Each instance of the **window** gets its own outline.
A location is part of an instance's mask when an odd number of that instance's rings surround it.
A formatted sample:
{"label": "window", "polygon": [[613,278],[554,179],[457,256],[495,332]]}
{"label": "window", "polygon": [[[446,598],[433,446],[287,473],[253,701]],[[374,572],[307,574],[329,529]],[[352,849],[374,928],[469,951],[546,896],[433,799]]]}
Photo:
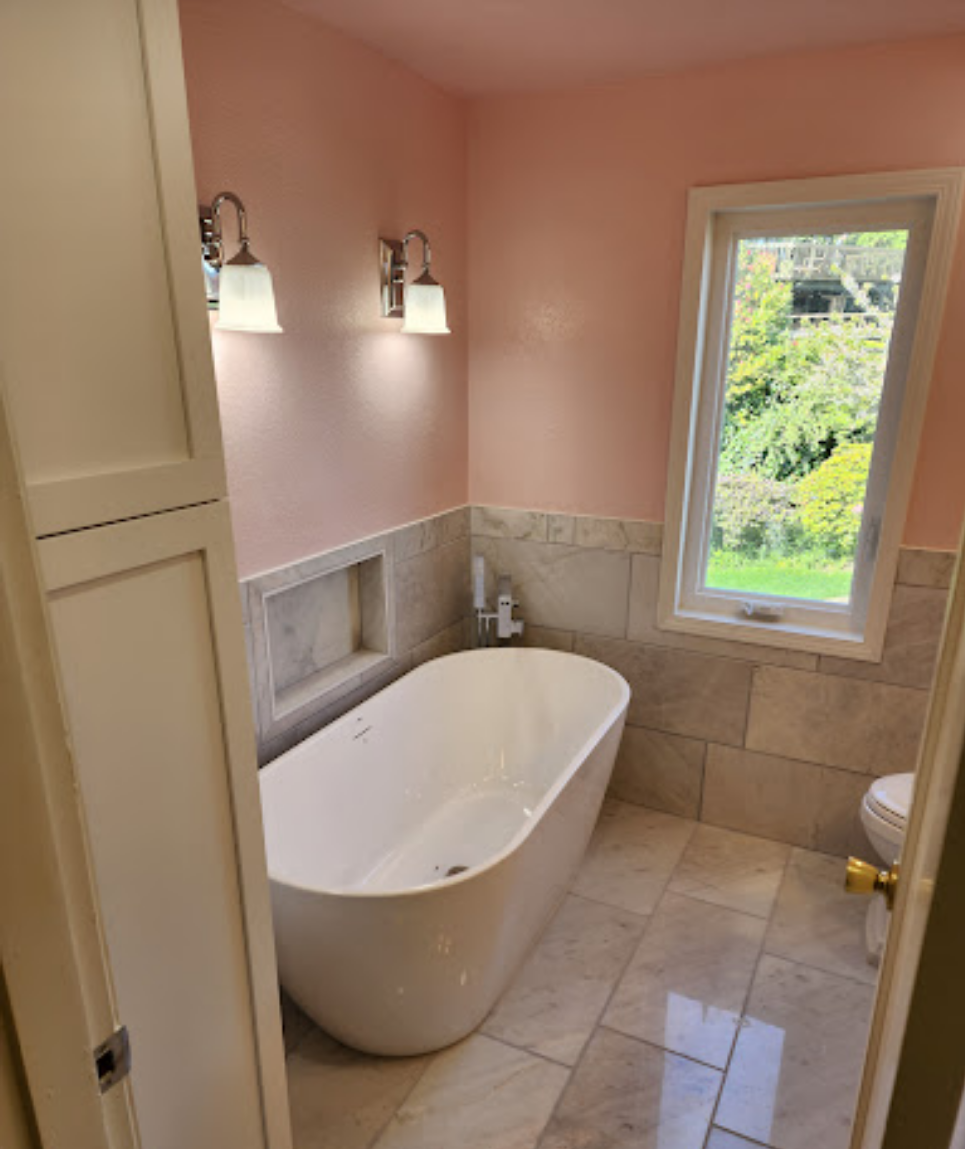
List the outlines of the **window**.
{"label": "window", "polygon": [[880,655],[962,195],[963,175],[958,170],[852,177],[695,189],[690,196],[660,604],[660,626],[674,630],[872,659]]}

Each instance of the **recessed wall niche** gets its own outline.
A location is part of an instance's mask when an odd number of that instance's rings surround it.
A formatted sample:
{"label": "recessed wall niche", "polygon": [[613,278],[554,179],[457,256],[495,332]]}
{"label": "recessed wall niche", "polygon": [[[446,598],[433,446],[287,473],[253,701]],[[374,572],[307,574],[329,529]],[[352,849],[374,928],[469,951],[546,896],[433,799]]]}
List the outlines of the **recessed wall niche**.
{"label": "recessed wall niche", "polygon": [[256,662],[264,679],[257,693],[260,726],[269,736],[290,728],[323,700],[328,701],[353,688],[393,657],[393,628],[390,619],[392,564],[378,542],[341,550],[337,555],[325,555],[255,579],[251,584],[252,639],[258,648]]}

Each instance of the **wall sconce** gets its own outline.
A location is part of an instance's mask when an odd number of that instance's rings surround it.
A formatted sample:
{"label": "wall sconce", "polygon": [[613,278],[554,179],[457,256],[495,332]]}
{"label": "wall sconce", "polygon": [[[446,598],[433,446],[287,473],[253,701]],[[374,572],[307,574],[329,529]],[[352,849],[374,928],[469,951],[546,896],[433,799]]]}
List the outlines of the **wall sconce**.
{"label": "wall sconce", "polygon": [[[430,274],[431,252],[428,237],[420,230],[412,230],[402,240],[380,239],[380,255],[382,298],[382,315],[386,317],[404,317],[401,329],[402,333],[448,334],[444,290]],[[408,245],[411,240],[418,238],[423,245],[423,268],[418,278],[407,284],[405,278],[408,267]]]}
{"label": "wall sconce", "polygon": [[[220,312],[215,329],[264,333],[278,333],[283,330],[278,323],[271,273],[250,251],[246,211],[240,199],[231,192],[218,193],[210,205],[200,205],[199,210],[208,308]],[[240,251],[225,263],[220,208],[228,201],[235,207],[238,216]]]}

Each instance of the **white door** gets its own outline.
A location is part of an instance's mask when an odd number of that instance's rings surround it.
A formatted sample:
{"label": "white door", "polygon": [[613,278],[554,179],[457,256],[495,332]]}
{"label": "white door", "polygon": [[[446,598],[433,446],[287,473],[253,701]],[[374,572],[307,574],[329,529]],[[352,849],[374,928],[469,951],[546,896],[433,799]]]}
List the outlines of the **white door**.
{"label": "white door", "polygon": [[227,506],[218,503],[44,539],[38,547],[89,839],[118,1014],[129,1031],[136,1060],[131,1090],[144,1147],[262,1149],[279,1142],[286,1104],[276,979],[242,624]]}
{"label": "white door", "polygon": [[960,554],[949,603],[944,640],[916,782],[916,794],[900,869],[895,908],[880,979],[852,1143],[854,1149],[945,1149],[952,1145],[965,1082],[965,979],[961,978],[965,962],[965,770],[961,769],[965,748],[965,585]]}
{"label": "white door", "polygon": [[[203,284],[176,0],[4,0],[0,5],[0,316],[0,504],[7,515],[0,598],[10,642],[1,641],[0,910],[3,973],[41,1143],[52,1149],[151,1149],[289,1149],[290,1135],[252,720]],[[133,1068],[123,1083],[100,1096],[91,1050],[122,1025],[129,1032]]]}
{"label": "white door", "polygon": [[25,1087],[15,1031],[5,1005],[4,982],[2,968],[0,968],[0,1042],[0,1144],[6,1149],[38,1149],[32,1126],[34,1120],[29,1095]]}
{"label": "white door", "polygon": [[97,905],[86,846],[84,822],[61,708],[39,573],[3,397],[0,390],[0,777],[0,1045],[0,1145],[37,1141],[47,1149],[132,1149],[138,1143],[126,1082],[101,1097],[92,1051],[118,1026],[109,974],[104,958]]}

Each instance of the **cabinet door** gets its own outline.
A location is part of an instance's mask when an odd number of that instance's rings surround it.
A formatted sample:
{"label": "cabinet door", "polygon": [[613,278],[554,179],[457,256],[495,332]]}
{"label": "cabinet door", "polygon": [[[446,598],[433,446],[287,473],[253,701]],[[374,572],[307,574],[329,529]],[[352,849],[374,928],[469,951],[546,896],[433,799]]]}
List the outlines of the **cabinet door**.
{"label": "cabinet door", "polygon": [[119,1019],[130,1031],[134,1067],[130,1085],[144,1149],[284,1149],[290,1142],[279,1011],[248,683],[227,508],[216,504],[42,540],[39,551],[93,865]]}
{"label": "cabinet door", "polygon": [[6,379],[37,535],[44,535],[218,498],[225,492],[220,437],[203,283],[176,0],[4,0],[0,7],[0,261],[0,371]]}
{"label": "cabinet door", "polygon": [[34,1133],[34,1120],[30,1101],[23,1080],[23,1073],[15,1034],[7,1011],[5,987],[2,967],[0,967],[0,1145],[5,1149],[39,1149]]}

